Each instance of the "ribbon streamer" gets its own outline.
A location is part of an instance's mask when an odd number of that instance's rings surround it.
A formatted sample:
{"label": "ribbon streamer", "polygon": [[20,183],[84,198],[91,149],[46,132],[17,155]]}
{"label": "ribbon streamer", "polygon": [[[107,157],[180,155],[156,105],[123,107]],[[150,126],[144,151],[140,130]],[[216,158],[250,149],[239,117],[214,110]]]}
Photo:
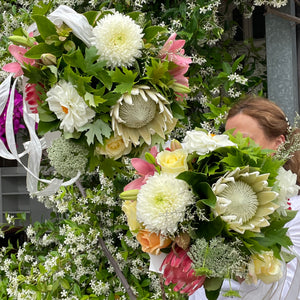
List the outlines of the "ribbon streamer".
{"label": "ribbon streamer", "polygon": [[[9,160],[17,160],[20,165],[27,171],[26,183],[28,192],[32,195],[39,196],[48,196],[53,194],[62,186],[70,185],[77,181],[80,176],[80,172],[73,178],[69,181],[63,182],[63,180],[57,179],[48,180],[39,178],[40,164],[42,154],[42,150],[46,148],[46,143],[44,138],[39,139],[35,131],[35,120],[28,114],[25,102],[23,98],[23,118],[31,139],[23,144],[25,151],[19,154],[18,155],[13,125],[13,118],[14,104],[15,90],[17,82],[17,78],[13,83],[12,88],[10,89],[12,78],[12,74],[4,80],[0,86],[0,114],[2,114],[6,105],[8,104],[6,113],[5,132],[8,148],[8,150],[1,139],[0,142],[0,156]],[[44,190],[38,191],[38,182],[40,181],[48,185]],[[28,165],[27,168],[20,159],[28,153]]]}

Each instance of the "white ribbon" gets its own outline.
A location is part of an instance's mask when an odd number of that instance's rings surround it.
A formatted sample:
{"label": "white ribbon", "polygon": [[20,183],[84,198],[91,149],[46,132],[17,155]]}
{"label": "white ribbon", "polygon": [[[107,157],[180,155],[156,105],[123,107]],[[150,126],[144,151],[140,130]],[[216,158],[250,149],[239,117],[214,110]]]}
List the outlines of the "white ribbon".
{"label": "white ribbon", "polygon": [[[65,5],[61,5],[55,10],[49,14],[48,19],[57,26],[61,26],[63,22],[64,23],[71,28],[73,33],[77,37],[85,43],[87,47],[91,47],[91,42],[94,36],[92,30],[93,32],[93,27],[89,23],[85,16],[76,12],[76,11],[69,7]],[[35,23],[29,27],[28,32],[34,32],[38,29]]]}
{"label": "white ribbon", "polygon": [[[12,76],[11,74],[0,86],[0,114],[2,114],[8,100],[8,104],[6,116],[5,131],[8,150],[1,139],[0,141],[0,156],[9,160],[17,160],[20,165],[27,171],[27,176],[26,180],[27,184],[27,189],[30,194],[38,196],[48,196],[53,194],[62,186],[72,185],[80,176],[80,172],[78,172],[77,176],[68,181],[64,182],[62,180],[54,178],[53,180],[39,179],[40,163],[42,155],[42,150],[46,148],[46,143],[44,138],[39,139],[35,130],[35,120],[28,114],[24,98],[23,99],[23,118],[27,129],[28,129],[30,140],[24,143],[25,152],[18,154],[16,144],[13,126],[13,118],[14,104],[15,90],[17,82],[17,78],[13,83],[11,90],[10,97],[9,95]],[[38,192],[38,181],[42,182],[48,185],[44,190]],[[28,154],[28,168],[24,165],[20,158],[27,154]]]}

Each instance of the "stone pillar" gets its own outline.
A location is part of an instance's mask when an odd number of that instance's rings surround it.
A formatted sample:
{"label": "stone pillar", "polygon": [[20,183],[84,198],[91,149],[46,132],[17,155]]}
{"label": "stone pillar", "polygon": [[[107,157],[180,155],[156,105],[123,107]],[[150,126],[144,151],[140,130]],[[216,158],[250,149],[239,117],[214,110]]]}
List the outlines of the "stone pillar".
{"label": "stone pillar", "polygon": [[[291,123],[293,123],[295,112],[299,112],[298,90],[297,53],[296,24],[293,22],[271,13],[266,13],[266,46],[267,68],[268,92],[268,98],[278,104],[285,112]],[[289,0],[288,4],[284,7],[280,8],[278,11],[294,16],[295,16],[295,5],[294,0]]]}

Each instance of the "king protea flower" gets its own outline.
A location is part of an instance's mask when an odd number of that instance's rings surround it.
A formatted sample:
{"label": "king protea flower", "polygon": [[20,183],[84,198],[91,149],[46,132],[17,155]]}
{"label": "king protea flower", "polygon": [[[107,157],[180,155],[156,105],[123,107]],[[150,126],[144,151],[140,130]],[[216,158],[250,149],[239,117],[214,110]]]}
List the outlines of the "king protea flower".
{"label": "king protea flower", "polygon": [[151,135],[156,133],[163,138],[165,138],[165,132],[171,130],[176,122],[173,118],[172,114],[166,106],[168,102],[160,93],[146,85],[137,85],[132,88],[131,93],[124,93],[111,110],[112,124],[113,131],[122,137],[126,146],[131,142],[135,145],[140,145],[140,136],[149,146],[151,143]]}
{"label": "king protea flower", "polygon": [[182,248],[176,247],[174,251],[173,249],[166,257],[162,264],[160,269],[163,270],[163,276],[165,279],[165,285],[169,285],[171,283],[175,284],[174,291],[180,291],[180,293],[185,293],[191,296],[196,290],[202,286],[205,280],[206,276],[196,276],[195,271],[192,267],[192,261],[187,254],[187,251],[183,250]]}
{"label": "king protea flower", "polygon": [[229,228],[243,234],[247,230],[259,232],[261,227],[265,227],[269,225],[268,219],[268,215],[272,214],[279,206],[271,201],[275,200],[278,194],[269,188],[267,181],[269,174],[261,174],[258,172],[249,172],[249,167],[245,167],[244,169],[237,168],[233,171],[228,173],[217,181],[213,186],[213,190],[217,198],[217,203],[214,212],[216,216],[221,216],[221,218],[229,224]]}

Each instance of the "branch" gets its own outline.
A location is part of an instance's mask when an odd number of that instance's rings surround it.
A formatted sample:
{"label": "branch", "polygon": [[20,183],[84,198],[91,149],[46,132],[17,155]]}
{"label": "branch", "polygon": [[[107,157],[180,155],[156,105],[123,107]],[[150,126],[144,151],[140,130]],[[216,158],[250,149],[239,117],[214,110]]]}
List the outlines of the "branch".
{"label": "branch", "polygon": [[300,18],[299,18],[295,16],[290,15],[286,13],[281,12],[275,9],[273,9],[269,7],[267,7],[267,13],[268,13],[279,16],[280,17],[286,20],[297,23],[298,24],[300,24]]}
{"label": "branch", "polygon": [[99,236],[98,240],[101,247],[105,255],[108,259],[112,265],[116,273],[124,287],[129,296],[131,300],[133,300],[137,299],[132,290],[127,280],[122,272],[119,267],[117,263],[107,248],[102,238],[100,237]]}
{"label": "branch", "polygon": [[[109,251],[105,244],[104,240],[100,237],[99,236],[98,240],[101,247],[105,255],[113,267],[117,275],[125,289],[131,300],[135,300],[137,299],[132,290],[127,280],[121,270],[119,266]],[[86,193],[84,189],[79,180],[76,181],[76,186],[77,186],[80,192],[83,197],[86,197]]]}

